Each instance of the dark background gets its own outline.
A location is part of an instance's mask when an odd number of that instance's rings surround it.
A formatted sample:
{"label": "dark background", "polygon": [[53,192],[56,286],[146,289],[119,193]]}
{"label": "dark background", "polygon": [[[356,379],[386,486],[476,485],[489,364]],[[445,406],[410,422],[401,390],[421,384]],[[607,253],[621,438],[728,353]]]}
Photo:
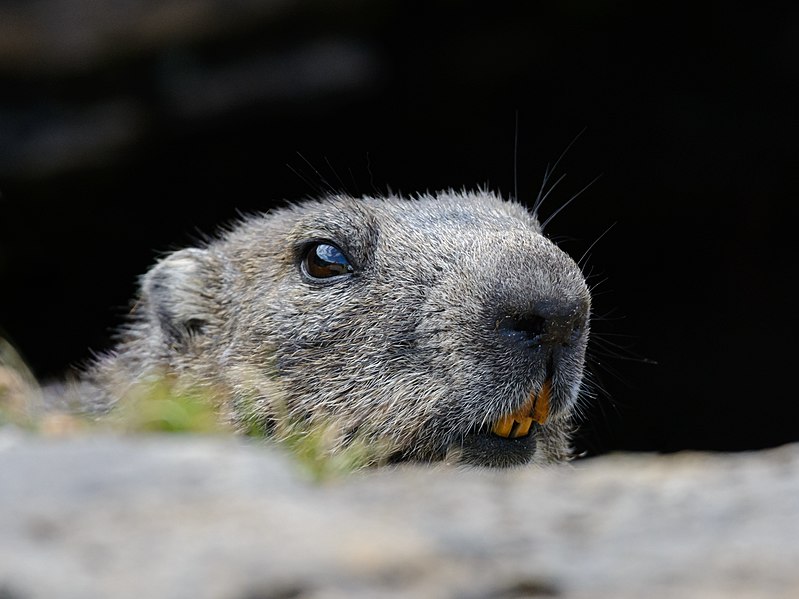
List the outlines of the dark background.
{"label": "dark background", "polygon": [[799,440],[795,378],[793,211],[797,188],[799,8],[737,7],[726,2],[650,3],[605,0],[507,4],[499,2],[395,2],[179,1],[6,0],[0,9],[0,333],[12,341],[41,379],[53,377],[110,345],[110,334],[127,309],[137,279],[162,251],[182,247],[243,211],[264,210],[285,199],[296,200],[331,187],[357,194],[392,190],[406,192],[485,185],[530,203],[538,192],[546,167],[580,134],[557,170],[567,175],[541,210],[544,218],[600,174],[601,178],[554,219],[547,232],[577,259],[613,224],[591,250],[586,268],[596,289],[592,371],[605,389],[590,410],[577,443],[590,454],[609,450],[754,449]]}

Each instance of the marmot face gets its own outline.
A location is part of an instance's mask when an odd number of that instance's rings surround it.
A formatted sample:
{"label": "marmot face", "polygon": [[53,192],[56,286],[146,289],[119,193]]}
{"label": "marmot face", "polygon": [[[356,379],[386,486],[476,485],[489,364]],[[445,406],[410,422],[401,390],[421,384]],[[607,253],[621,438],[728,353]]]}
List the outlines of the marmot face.
{"label": "marmot face", "polygon": [[451,461],[486,466],[506,466],[557,461],[567,456],[570,416],[580,392],[589,326],[590,294],[576,263],[541,234],[538,222],[525,208],[488,193],[445,193],[413,199],[328,197],[248,219],[202,249],[182,250],[162,260],[144,279],[141,302],[145,315],[112,361],[165,369],[186,381],[224,389],[230,418],[238,422],[286,417],[335,422],[347,436],[357,434],[389,443],[396,459]]}

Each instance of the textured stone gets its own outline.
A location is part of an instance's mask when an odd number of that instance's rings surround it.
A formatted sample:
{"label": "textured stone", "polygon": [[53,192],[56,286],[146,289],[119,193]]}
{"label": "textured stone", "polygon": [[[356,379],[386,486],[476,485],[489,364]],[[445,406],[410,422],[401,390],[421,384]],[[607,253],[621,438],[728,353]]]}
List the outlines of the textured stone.
{"label": "textured stone", "polygon": [[320,484],[311,482],[297,464],[272,448],[227,439],[176,436],[123,438],[107,436],[43,439],[8,429],[0,432],[0,597],[169,597],[257,599],[292,597],[649,597],[799,597],[799,445],[748,454],[611,455],[546,470],[528,469],[500,472],[409,466],[362,473]]}

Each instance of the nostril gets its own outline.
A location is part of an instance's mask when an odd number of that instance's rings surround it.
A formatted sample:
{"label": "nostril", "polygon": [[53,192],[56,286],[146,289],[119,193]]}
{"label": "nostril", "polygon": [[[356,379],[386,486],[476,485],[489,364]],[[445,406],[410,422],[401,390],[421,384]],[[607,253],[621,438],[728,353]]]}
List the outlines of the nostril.
{"label": "nostril", "polygon": [[540,344],[543,340],[547,327],[547,323],[546,318],[536,315],[521,317],[505,316],[498,321],[497,326],[497,330],[504,336],[534,344]]}
{"label": "nostril", "polygon": [[572,313],[568,315],[553,315],[548,318],[537,314],[518,316],[505,315],[496,322],[496,329],[500,335],[528,347],[535,347],[545,345],[569,345],[577,343],[584,333],[585,319]]}

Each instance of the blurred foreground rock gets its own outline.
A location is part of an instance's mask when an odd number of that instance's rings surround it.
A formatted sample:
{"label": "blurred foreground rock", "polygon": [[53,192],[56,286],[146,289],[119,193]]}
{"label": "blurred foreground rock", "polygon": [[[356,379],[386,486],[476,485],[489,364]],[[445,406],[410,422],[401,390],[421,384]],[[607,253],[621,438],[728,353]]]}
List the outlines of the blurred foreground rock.
{"label": "blurred foreground rock", "polygon": [[370,472],[319,484],[309,482],[298,465],[276,451],[230,439],[177,437],[42,439],[0,429],[0,595],[3,599],[132,597],[254,599],[344,597],[504,598],[525,597],[799,597],[799,445],[740,455],[681,454],[672,456],[612,455],[553,469],[504,472],[461,471],[444,467],[407,467]]}

